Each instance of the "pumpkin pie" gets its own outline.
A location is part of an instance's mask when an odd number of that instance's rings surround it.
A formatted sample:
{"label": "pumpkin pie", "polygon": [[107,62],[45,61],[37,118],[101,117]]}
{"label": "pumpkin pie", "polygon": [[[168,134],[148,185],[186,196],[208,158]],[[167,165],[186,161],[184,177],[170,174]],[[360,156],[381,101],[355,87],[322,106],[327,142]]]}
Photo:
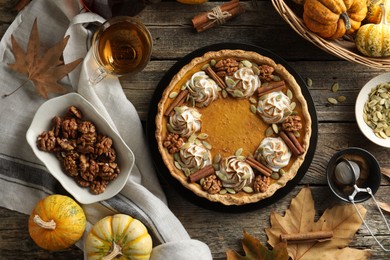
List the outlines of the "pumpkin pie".
{"label": "pumpkin pie", "polygon": [[277,190],[285,186],[287,182],[294,178],[303,162],[308,151],[311,134],[311,119],[306,101],[296,80],[282,65],[276,63],[271,59],[252,51],[236,50],[207,51],[203,56],[197,57],[181,68],[166,88],[158,105],[155,134],[161,156],[171,175],[184,186],[197,195],[213,202],[217,202],[227,205],[242,205],[258,202],[273,195]]}

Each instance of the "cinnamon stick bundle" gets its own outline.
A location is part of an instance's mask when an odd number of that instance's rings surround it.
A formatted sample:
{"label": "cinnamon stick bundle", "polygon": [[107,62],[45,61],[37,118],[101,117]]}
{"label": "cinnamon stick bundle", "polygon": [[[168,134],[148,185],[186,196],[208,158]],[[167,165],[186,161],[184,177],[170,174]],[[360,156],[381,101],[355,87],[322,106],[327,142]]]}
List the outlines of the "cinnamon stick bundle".
{"label": "cinnamon stick bundle", "polygon": [[164,114],[166,116],[170,116],[173,114],[171,114],[175,107],[180,106],[184,103],[186,99],[189,92],[186,88],[185,90],[182,90],[176,97],[167,109]]}
{"label": "cinnamon stick bundle", "polygon": [[[298,141],[294,135],[288,135],[284,132],[282,130],[279,134],[279,135],[290,149],[292,153],[296,156],[297,156],[301,155],[304,151],[303,147],[300,145]],[[296,145],[297,143],[298,145],[298,146]]]}
{"label": "cinnamon stick bundle", "polygon": [[214,169],[212,165],[207,165],[207,166],[188,176],[188,182],[192,183],[195,182],[199,181],[199,180],[208,176],[215,173]]}
{"label": "cinnamon stick bundle", "polygon": [[239,14],[245,12],[244,8],[238,0],[232,0],[228,2],[216,7],[211,10],[199,14],[195,16],[192,20],[193,25],[197,32],[201,32],[217,25],[222,24],[238,15]]}

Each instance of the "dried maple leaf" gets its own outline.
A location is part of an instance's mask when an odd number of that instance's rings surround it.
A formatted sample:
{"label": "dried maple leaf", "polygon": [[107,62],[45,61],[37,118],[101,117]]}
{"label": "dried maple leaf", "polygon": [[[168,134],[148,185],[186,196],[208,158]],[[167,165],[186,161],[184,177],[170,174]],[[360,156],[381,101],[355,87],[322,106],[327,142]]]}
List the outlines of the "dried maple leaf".
{"label": "dried maple leaf", "polygon": [[[361,226],[362,222],[353,205],[336,206],[330,209],[326,209],[320,219],[316,222],[314,222],[315,213],[314,202],[312,197],[310,188],[304,187],[299,193],[291,202],[290,206],[283,217],[274,212],[270,215],[271,228],[266,229],[269,245],[274,246],[280,242],[280,234],[304,233],[318,231],[333,231],[333,239],[323,242],[309,242],[292,244],[288,244],[287,248],[289,255],[292,259],[298,259],[302,260],[307,259],[366,259],[371,255],[369,251],[355,249],[347,247],[352,240],[357,230]],[[365,217],[366,210],[362,205],[356,205],[363,218]]]}
{"label": "dried maple leaf", "polygon": [[390,205],[389,203],[381,202],[377,201],[379,202],[377,202],[380,208],[385,211],[389,213],[390,213]]}
{"label": "dried maple leaf", "polygon": [[263,246],[260,241],[244,231],[244,237],[242,241],[243,248],[246,255],[242,256],[233,250],[229,250],[226,252],[227,260],[288,260],[289,258],[287,251],[286,244],[284,241],[274,246],[272,251]]}
{"label": "dried maple leaf", "polygon": [[32,1],[30,0],[19,0],[14,7],[15,10],[19,12]]}
{"label": "dried maple leaf", "polygon": [[390,178],[390,169],[389,168],[385,168],[381,167],[381,171],[383,175],[388,176],[386,177]]}
{"label": "dried maple leaf", "polygon": [[64,49],[68,41],[69,35],[52,47],[48,49],[41,56],[37,19],[35,19],[32,28],[28,43],[26,53],[20,46],[13,35],[11,37],[12,49],[15,59],[15,63],[11,64],[8,64],[10,68],[27,76],[34,84],[36,88],[36,92],[43,97],[47,99],[49,93],[62,93],[66,92],[66,88],[59,84],[58,81],[64,77],[78,65],[82,60],[81,58],[67,64],[64,64],[61,58]]}

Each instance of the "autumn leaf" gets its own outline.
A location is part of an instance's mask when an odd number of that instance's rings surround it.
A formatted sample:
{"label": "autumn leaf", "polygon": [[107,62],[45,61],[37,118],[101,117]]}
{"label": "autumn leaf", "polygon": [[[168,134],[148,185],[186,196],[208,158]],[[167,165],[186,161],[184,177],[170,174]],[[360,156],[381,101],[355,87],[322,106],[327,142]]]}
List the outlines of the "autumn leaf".
{"label": "autumn leaf", "polygon": [[262,245],[260,241],[252,236],[248,233],[244,231],[244,237],[242,241],[243,248],[246,255],[242,256],[233,250],[229,250],[226,252],[227,260],[288,260],[289,258],[286,247],[286,243],[282,242],[278,244],[271,250],[268,249]]}
{"label": "autumn leaf", "polygon": [[380,208],[385,211],[389,213],[390,213],[390,204],[388,203],[377,201],[379,202],[377,202]]}
{"label": "autumn leaf", "polygon": [[32,28],[28,43],[26,53],[20,46],[13,35],[11,37],[12,49],[15,59],[15,63],[11,64],[8,64],[11,69],[28,76],[26,77],[33,82],[36,88],[36,92],[43,97],[47,99],[49,93],[62,93],[66,92],[66,88],[59,84],[58,82],[77,66],[82,60],[81,58],[67,64],[64,64],[61,58],[64,49],[68,41],[69,35],[52,47],[48,49],[41,55],[41,50],[37,23],[37,19],[35,19]]}
{"label": "autumn leaf", "polygon": [[[271,228],[266,229],[266,233],[268,237],[268,243],[272,246],[277,245],[280,241],[280,234],[286,234],[303,233],[319,231],[333,231],[333,236],[331,240],[323,242],[318,241],[292,244],[287,244],[288,255],[293,259],[298,259],[302,260],[307,259],[366,259],[371,255],[369,251],[355,249],[347,247],[362,223],[353,205],[348,205],[336,206],[330,209],[326,209],[318,221],[314,222],[315,213],[314,202],[312,197],[310,188],[304,187],[299,193],[291,202],[290,206],[283,217],[272,211],[270,218],[271,224]],[[356,205],[363,218],[366,213],[366,209],[360,205]]]}
{"label": "autumn leaf", "polygon": [[385,168],[381,167],[381,171],[383,175],[388,176],[386,177],[390,178],[390,168]]}

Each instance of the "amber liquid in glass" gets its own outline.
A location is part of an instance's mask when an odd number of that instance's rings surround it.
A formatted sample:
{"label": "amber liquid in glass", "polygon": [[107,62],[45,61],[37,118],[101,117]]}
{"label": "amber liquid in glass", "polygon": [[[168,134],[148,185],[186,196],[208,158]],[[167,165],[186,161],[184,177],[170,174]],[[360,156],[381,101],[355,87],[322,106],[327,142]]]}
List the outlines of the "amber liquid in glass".
{"label": "amber liquid in glass", "polygon": [[151,52],[152,44],[150,37],[149,32],[143,30],[141,26],[124,21],[123,22],[112,24],[97,36],[96,43],[97,58],[98,60],[107,72],[118,75],[122,75],[139,71],[143,69],[149,61]]}

